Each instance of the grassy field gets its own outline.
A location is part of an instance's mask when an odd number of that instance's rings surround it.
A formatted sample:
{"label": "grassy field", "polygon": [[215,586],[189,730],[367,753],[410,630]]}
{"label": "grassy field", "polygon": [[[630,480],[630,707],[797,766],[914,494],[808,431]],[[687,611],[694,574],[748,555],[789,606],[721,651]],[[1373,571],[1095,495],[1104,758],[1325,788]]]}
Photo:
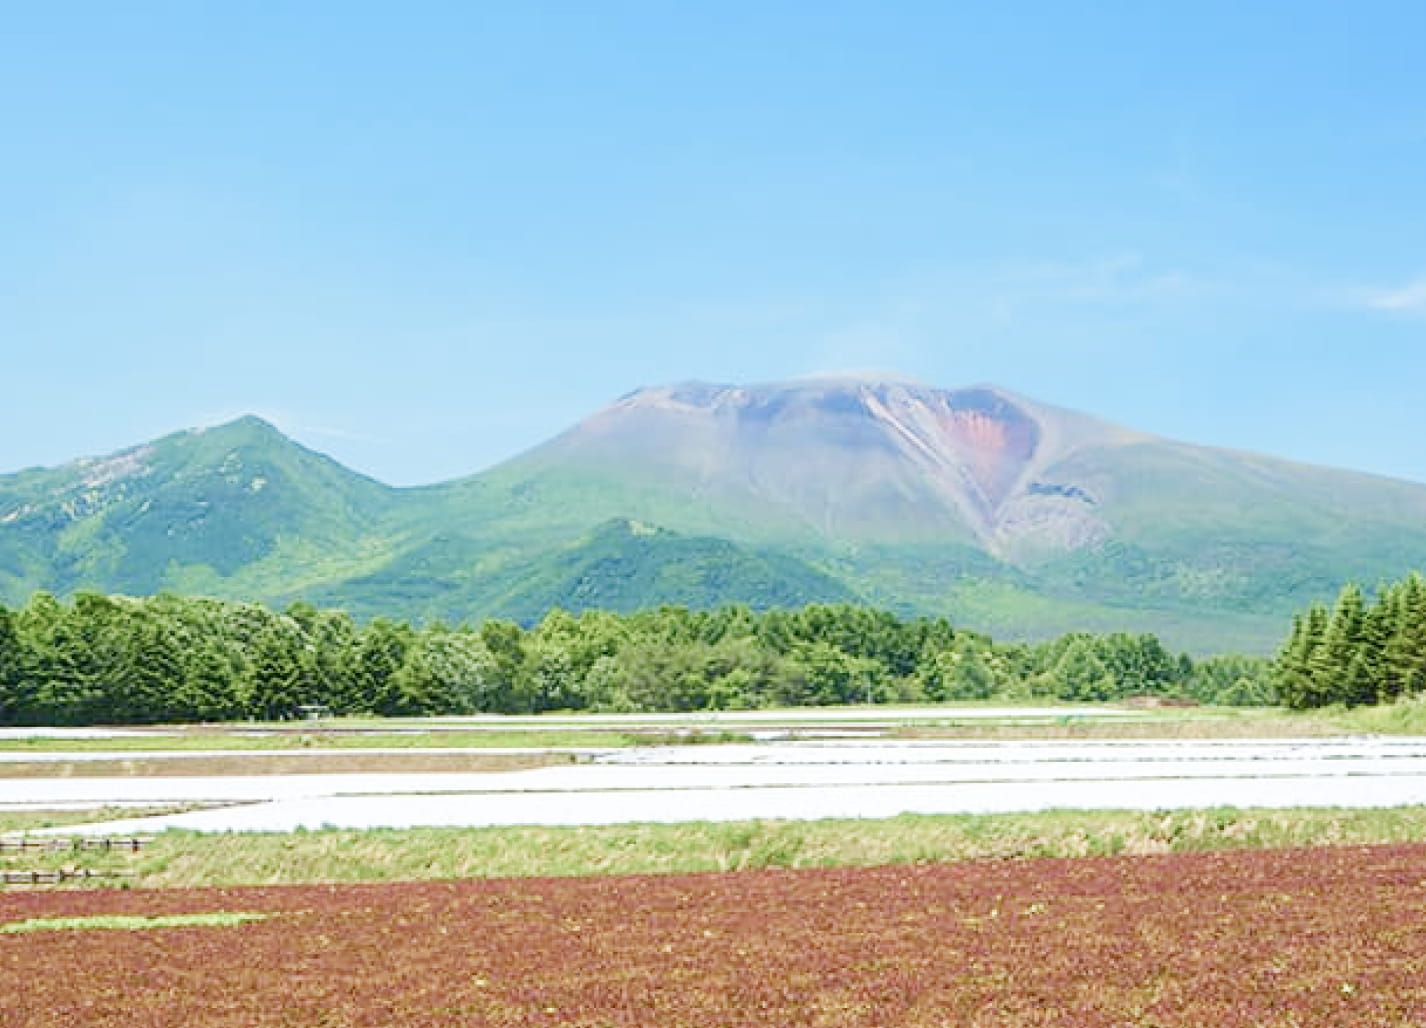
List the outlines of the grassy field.
{"label": "grassy field", "polygon": [[0,752],[281,751],[316,749],[395,749],[598,748],[753,741],[755,732],[780,731],[798,735],[853,728],[884,735],[958,736],[990,733],[1007,737],[1036,738],[1074,733],[1092,737],[1241,737],[1255,732],[1266,737],[1317,736],[1348,733],[1426,734],[1426,695],[1379,706],[1348,708],[1337,706],[1298,711],[1277,707],[1180,706],[1151,699],[1144,703],[1063,703],[1045,698],[993,699],[924,706],[857,705],[647,714],[551,713],[532,715],[480,715],[467,718],[334,718],[315,722],[253,722],[139,726],[112,737],[80,738],[62,736],[0,737]]}
{"label": "grassy field", "polygon": [[[567,714],[485,721],[477,727],[448,721],[339,719],[316,726],[294,724],[183,726],[112,738],[0,738],[0,753],[100,753],[216,751],[280,753],[297,750],[588,749],[667,744],[709,744],[750,741],[754,730],[781,730],[793,736],[862,725],[868,734],[907,739],[1286,738],[1357,734],[1426,734],[1426,702],[1406,701],[1386,706],[1295,711],[1274,708],[1161,707],[1122,717],[1123,707],[1108,704],[1067,706],[1053,714],[1038,713],[1045,703],[1018,714],[1013,705],[995,702],[920,709],[858,706],[819,710],[815,721],[804,720],[807,708],[758,712],[756,724],[707,711],[663,719],[604,721]],[[1005,709],[1005,717],[979,716],[988,708]]]}
{"label": "grassy field", "polygon": [[[1163,812],[1059,812],[1009,815],[905,816],[881,820],[767,821],[585,827],[521,827],[350,831],[330,830],[276,834],[210,835],[172,831],[161,834],[137,853],[0,853],[0,869],[54,869],[81,864],[94,870],[126,872],[118,885],[145,888],[537,876],[566,876],[688,872],[772,868],[853,867],[992,859],[1134,855],[1232,849],[1426,841],[1426,807],[1378,810],[1214,810]],[[55,823],[52,815],[8,814],[2,823],[10,831]]]}
{"label": "grassy field", "polygon": [[889,730],[885,736],[896,739],[985,740],[1219,739],[1321,738],[1353,732],[1336,719],[1323,717],[1302,717],[1279,712],[1235,711],[1226,714],[1189,716],[1155,715],[1139,719],[1093,720],[1071,715],[1033,724],[970,720],[937,724],[911,724]]}
{"label": "grassy field", "polygon": [[170,804],[138,807],[105,807],[71,810],[8,811],[0,810],[0,837],[48,828],[90,823],[126,817],[153,816],[190,810],[194,806]]}
{"label": "grassy field", "polygon": [[474,749],[455,753],[412,750],[394,753],[357,750],[342,751],[314,750],[299,754],[288,751],[180,755],[148,758],[24,761],[0,761],[0,778],[105,777],[144,777],[327,774],[491,773],[573,763],[577,757],[564,751],[505,753]]}
{"label": "grassy field", "polygon": [[230,927],[262,920],[272,915],[259,912],[225,912],[201,914],[162,915],[158,916],[110,915],[43,918],[34,918],[0,925],[0,934],[26,934],[51,931],[91,931],[96,930],[139,931],[180,927]]}
{"label": "grassy field", "polygon": [[476,749],[573,747],[578,748],[624,747],[660,741],[661,732],[641,733],[615,729],[601,730],[591,728],[471,731],[431,731],[415,727],[405,730],[358,730],[346,727],[318,728],[213,726],[209,728],[175,730],[167,735],[159,728],[149,734],[120,736],[111,738],[48,738],[0,739],[0,752],[77,752],[206,751],[279,751],[299,749],[399,749],[449,748]]}
{"label": "grassy field", "polygon": [[1318,716],[1348,731],[1401,735],[1426,735],[1426,696],[1417,696],[1390,704],[1356,708],[1350,711],[1334,708],[1321,712]]}

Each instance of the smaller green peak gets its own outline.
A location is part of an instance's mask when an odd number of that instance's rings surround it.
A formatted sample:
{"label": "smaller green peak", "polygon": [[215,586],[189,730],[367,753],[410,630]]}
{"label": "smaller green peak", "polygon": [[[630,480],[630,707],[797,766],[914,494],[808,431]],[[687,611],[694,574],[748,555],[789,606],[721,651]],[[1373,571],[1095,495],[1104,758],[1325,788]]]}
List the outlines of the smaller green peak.
{"label": "smaller green peak", "polygon": [[232,420],[214,425],[198,427],[189,430],[187,434],[193,436],[207,437],[218,440],[238,440],[249,441],[262,440],[285,441],[289,438],[273,424],[254,414],[246,414]]}
{"label": "smaller green peak", "polygon": [[278,434],[282,434],[280,430],[270,422],[254,414],[245,414],[237,418],[215,427],[222,428],[239,428],[247,430],[263,431]]}
{"label": "smaller green peak", "polygon": [[195,427],[174,433],[153,444],[162,451],[173,445],[190,454],[205,454],[213,457],[225,453],[273,453],[284,451],[297,444],[271,424],[258,416],[249,414],[222,423]]}

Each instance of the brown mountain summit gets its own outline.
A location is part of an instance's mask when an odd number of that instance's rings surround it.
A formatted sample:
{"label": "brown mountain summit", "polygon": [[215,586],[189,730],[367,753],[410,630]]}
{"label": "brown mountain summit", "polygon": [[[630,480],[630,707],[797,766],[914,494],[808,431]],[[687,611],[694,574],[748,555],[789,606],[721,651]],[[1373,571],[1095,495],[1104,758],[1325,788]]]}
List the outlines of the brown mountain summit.
{"label": "brown mountain summit", "polygon": [[991,385],[945,390],[910,381],[859,376],[832,376],[746,386],[687,383],[638,390],[621,398],[530,455],[541,463],[622,466],[624,473],[656,478],[757,521],[771,516],[787,530],[846,540],[971,541],[999,556],[1044,548],[1071,549],[1106,537],[1094,494],[1084,483],[1058,474],[1056,468],[1076,452],[1150,438],[1068,411],[1032,402]]}

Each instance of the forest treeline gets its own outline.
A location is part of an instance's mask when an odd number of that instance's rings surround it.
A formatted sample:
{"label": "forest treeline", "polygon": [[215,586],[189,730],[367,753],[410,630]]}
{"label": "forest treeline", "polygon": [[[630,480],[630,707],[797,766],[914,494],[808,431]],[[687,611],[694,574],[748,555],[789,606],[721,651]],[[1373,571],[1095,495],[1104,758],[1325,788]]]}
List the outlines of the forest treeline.
{"label": "forest treeline", "polygon": [[1274,665],[1274,685],[1284,705],[1303,708],[1340,704],[1354,706],[1381,703],[1426,692],[1426,578],[1415,571],[1402,580],[1382,586],[1370,602],[1359,586],[1350,583],[1341,590],[1332,608],[1317,603],[1293,620],[1291,632]]}
{"label": "forest treeline", "polygon": [[421,626],[378,618],[361,626],[344,612],[297,604],[279,612],[258,604],[162,594],[144,599],[82,592],[67,602],[41,592],[16,611],[0,606],[0,723],[74,725],[293,718],[306,705],[322,705],[337,714],[411,715],[562,710],[688,711],[782,706],[1040,697],[1099,701],[1140,694],[1183,697],[1211,703],[1263,704],[1276,702],[1268,660],[1240,655],[1193,660],[1166,650],[1154,635],[1073,633],[1040,644],[1002,643],[932,618],[907,618],[847,603],[758,612],[739,605],[704,611],[669,606],[630,614],[553,611],[528,629],[508,620],[488,620],[474,627]]}

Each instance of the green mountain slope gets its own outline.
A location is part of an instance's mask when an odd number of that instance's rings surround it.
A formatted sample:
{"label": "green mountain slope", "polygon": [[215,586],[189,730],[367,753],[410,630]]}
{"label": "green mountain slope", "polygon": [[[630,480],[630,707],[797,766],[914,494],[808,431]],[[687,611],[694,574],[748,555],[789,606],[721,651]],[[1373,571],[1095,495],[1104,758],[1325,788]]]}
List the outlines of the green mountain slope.
{"label": "green mountain slope", "polygon": [[685,536],[622,519],[608,522],[576,544],[544,559],[495,606],[511,617],[531,621],[556,606],[571,610],[598,608],[626,612],[673,603],[703,608],[719,606],[734,598],[756,609],[804,606],[809,603],[850,601],[856,598],[843,583],[793,557],[781,553],[753,551],[723,539]]}
{"label": "green mountain slope", "polygon": [[534,450],[479,476],[433,488],[421,516],[464,525],[479,546],[539,546],[580,531],[596,520],[623,517],[787,552],[833,576],[870,601],[904,613],[937,613],[1015,637],[1081,628],[1149,630],[1193,649],[1269,648],[1278,642],[1287,617],[1312,598],[1330,598],[1344,579],[1372,583],[1426,564],[1426,486],[1164,440],[987,387],[947,391],[905,382],[822,379],[755,386],[677,385],[632,393]]}
{"label": "green mountain slope", "polygon": [[166,589],[284,603],[297,599],[345,607],[358,615],[473,620],[490,614],[532,620],[550,606],[630,608],[656,603],[773,605],[856,598],[907,614],[937,614],[1005,636],[1040,636],[1074,629],[1151,631],[1192,650],[1270,649],[1279,642],[1289,614],[1352,579],[1369,585],[1426,565],[1426,486],[1160,439],[986,386],[947,391],[905,381],[827,378],[751,386],[692,383],[633,392],[540,446],[480,475],[419,489],[388,489],[288,440],[257,418],[172,436],[104,458],[0,476],[0,603],[17,604],[34,589],[145,593]]}
{"label": "green mountain slope", "polygon": [[80,460],[58,468],[31,470],[0,478],[0,599],[14,603],[38,587],[63,594],[82,587],[143,595],[167,588],[226,596],[264,595],[305,582],[342,578],[387,559],[393,546],[381,523],[390,514],[397,492],[296,444],[259,419],[248,417],[216,428],[178,433],[104,458]]}
{"label": "green mountain slope", "polygon": [[708,608],[739,602],[755,608],[798,607],[814,602],[854,601],[857,597],[842,581],[787,554],[763,551],[716,538],[691,536],[616,518],[569,542],[551,546],[484,548],[470,540],[447,536],[409,549],[376,572],[307,593],[303,597],[319,603],[343,606],[361,616],[372,616],[398,610],[419,618],[461,621],[477,616],[499,616],[531,624],[555,606],[572,611],[597,608],[625,612],[668,604]]}
{"label": "green mountain slope", "polygon": [[1161,442],[1080,453],[1054,470],[1057,475],[1097,490],[1111,534],[1100,545],[1053,555],[1038,568],[1042,581],[1121,602],[1176,602],[1247,611],[1291,611],[1308,595],[1331,595],[1347,579],[1370,584],[1426,561],[1426,488],[1416,484],[1230,452]]}

